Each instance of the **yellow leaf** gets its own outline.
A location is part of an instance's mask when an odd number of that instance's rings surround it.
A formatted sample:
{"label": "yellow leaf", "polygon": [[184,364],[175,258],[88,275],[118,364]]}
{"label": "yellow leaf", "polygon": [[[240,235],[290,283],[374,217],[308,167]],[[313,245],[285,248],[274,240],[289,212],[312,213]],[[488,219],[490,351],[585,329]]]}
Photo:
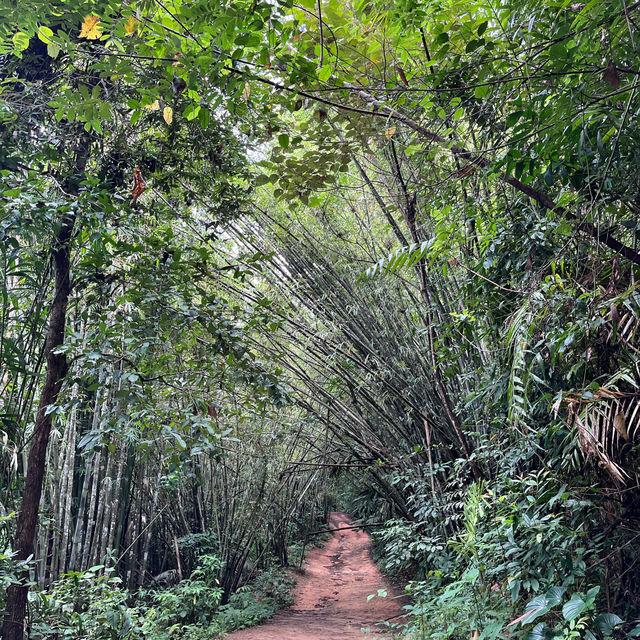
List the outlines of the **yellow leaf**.
{"label": "yellow leaf", "polygon": [[150,104],[145,106],[146,109],[150,111],[155,111],[159,110],[160,106],[159,102],[160,101],[156,100],[154,102]]}
{"label": "yellow leaf", "polygon": [[242,94],[242,99],[246,100],[250,97],[251,91],[251,87],[249,83],[245,83]]}
{"label": "yellow leaf", "polygon": [[136,28],[139,23],[139,19],[138,21],[133,15],[129,17],[125,23],[125,30],[127,34],[132,34],[135,32]]}
{"label": "yellow leaf", "polygon": [[385,135],[387,139],[389,139],[393,137],[393,136],[396,132],[396,126],[394,126],[386,130],[385,131]]}
{"label": "yellow leaf", "polygon": [[165,121],[167,124],[171,124],[173,119],[173,111],[171,107],[165,107],[163,111],[163,117]]}
{"label": "yellow leaf", "polygon": [[79,35],[80,38],[95,39],[99,39],[102,34],[102,28],[99,24],[100,18],[99,16],[88,16],[83,20],[81,31]]}

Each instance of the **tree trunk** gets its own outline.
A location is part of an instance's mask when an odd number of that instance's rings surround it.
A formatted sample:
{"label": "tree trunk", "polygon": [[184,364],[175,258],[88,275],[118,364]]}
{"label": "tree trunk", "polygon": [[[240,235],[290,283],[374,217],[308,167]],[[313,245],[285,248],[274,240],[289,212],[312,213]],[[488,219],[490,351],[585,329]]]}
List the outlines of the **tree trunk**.
{"label": "tree trunk", "polygon": [[[77,217],[76,213],[66,213],[60,221],[60,228],[53,240],[51,255],[54,273],[54,293],[43,352],[47,369],[44,383],[40,395],[36,419],[30,445],[24,491],[13,544],[16,560],[23,561],[33,555],[38,522],[38,513],[47,461],[47,451],[52,425],[51,407],[57,403],[58,396],[68,369],[65,353],[55,353],[63,345],[67,316],[67,309],[72,286],[70,274],[71,266],[70,256],[72,239]],[[23,640],[24,636],[28,586],[16,582],[7,589],[6,611],[2,629],[2,640]],[[67,193],[77,195],[80,182],[88,162],[90,153],[90,137],[83,132],[78,137],[75,150],[74,171],[67,176],[62,189]],[[26,582],[27,574],[21,577]]]}
{"label": "tree trunk", "polygon": [[70,417],[69,432],[66,441],[66,452],[64,464],[64,472],[62,486],[62,503],[60,506],[60,523],[62,534],[58,550],[57,577],[66,570],[68,541],[70,537],[73,495],[73,485],[75,465],[76,432],[77,418],[77,407],[74,406]]}
{"label": "tree trunk", "polygon": [[80,564],[79,569],[83,570],[87,568],[90,560],[89,555],[91,548],[95,528],[96,518],[96,508],[98,497],[99,482],[102,472],[102,451],[100,449],[95,455],[95,460],[93,468],[93,473],[87,522],[84,534],[83,544],[82,548],[83,550],[80,556]]}
{"label": "tree trunk", "polygon": [[[145,530],[145,535],[143,545],[143,550],[140,569],[137,582],[138,586],[142,587],[144,583],[148,565],[148,560],[153,528],[147,524],[146,516],[146,512],[143,510],[143,530]],[[151,513],[151,518],[155,518],[156,511],[160,492],[159,488],[162,475],[162,467],[159,465],[156,481],[153,490]]]}
{"label": "tree trunk", "polygon": [[[55,290],[45,344],[47,371],[41,394],[29,453],[26,480],[21,509],[18,517],[13,547],[18,561],[24,561],[33,554],[38,520],[38,510],[40,502],[47,457],[47,450],[52,424],[52,414],[49,409],[55,405],[67,370],[66,355],[56,353],[57,348],[63,345],[68,301],[71,289],[70,270],[70,246],[75,217],[69,217],[62,221],[62,226],[55,239],[52,253],[55,275]],[[12,584],[7,591],[6,613],[2,630],[2,640],[23,640],[28,586],[20,584]]]}

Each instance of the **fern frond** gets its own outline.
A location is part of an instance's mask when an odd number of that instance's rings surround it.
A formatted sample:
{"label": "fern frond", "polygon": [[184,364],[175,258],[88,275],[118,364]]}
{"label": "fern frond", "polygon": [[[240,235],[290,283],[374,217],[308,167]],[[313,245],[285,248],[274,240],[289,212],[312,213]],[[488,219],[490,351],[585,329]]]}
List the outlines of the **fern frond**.
{"label": "fern frond", "polygon": [[512,425],[527,424],[529,408],[528,389],[533,363],[527,363],[527,357],[530,352],[528,348],[539,321],[545,313],[544,300],[535,294],[526,300],[525,304],[513,314],[509,320],[506,334],[507,348],[511,360],[510,367],[510,377],[508,391],[508,420]]}

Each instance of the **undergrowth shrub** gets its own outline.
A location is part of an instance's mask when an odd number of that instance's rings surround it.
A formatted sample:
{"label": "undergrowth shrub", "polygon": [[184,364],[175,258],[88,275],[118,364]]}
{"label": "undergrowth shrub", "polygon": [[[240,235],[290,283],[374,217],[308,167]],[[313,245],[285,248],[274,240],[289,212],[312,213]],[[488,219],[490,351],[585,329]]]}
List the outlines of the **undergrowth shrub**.
{"label": "undergrowth shrub", "polygon": [[209,627],[212,623],[224,590],[217,583],[216,574],[222,566],[218,556],[206,554],[199,557],[198,564],[189,578],[183,580],[177,585],[151,595],[151,607],[147,610],[144,630],[154,638],[187,638],[195,632],[195,628]]}
{"label": "undergrowth shrub", "polygon": [[[259,574],[256,579],[233,594],[227,604],[219,606],[222,595],[216,576],[221,567],[219,557],[209,554],[201,554],[190,576],[176,585],[160,591],[141,591],[134,594],[122,588],[120,579],[113,576],[113,569],[99,565],[82,572],[69,572],[45,591],[34,591],[31,596],[31,623],[29,637],[36,640],[209,640],[220,637],[231,631],[255,625],[270,617],[280,609],[293,603],[292,589],[296,581],[285,568],[274,567]],[[0,575],[12,576],[7,562]]]}
{"label": "undergrowth shrub", "polygon": [[[633,624],[627,624],[610,609],[614,604],[607,590],[604,558],[615,548],[615,542],[600,525],[597,506],[592,499],[594,491],[575,482],[571,488],[550,469],[514,477],[501,477],[490,483],[473,483],[467,487],[465,497],[458,506],[460,516],[436,523],[437,504],[419,511],[426,518],[412,523],[394,519],[376,537],[384,552],[383,568],[395,574],[413,570],[414,579],[406,586],[412,602],[406,608],[412,620],[402,628],[416,638],[440,638],[486,640],[511,637],[526,640],[547,640],[582,638],[593,640],[613,637],[623,629],[632,634]],[[618,602],[618,613],[623,613],[624,604]],[[423,494],[423,501],[428,502],[432,497]]]}
{"label": "undergrowth shrub", "polygon": [[260,574],[252,584],[242,587],[231,596],[228,603],[220,607],[215,622],[217,630],[224,633],[243,628],[253,626],[272,616],[280,609],[293,604],[293,598],[292,591],[295,581],[290,572],[284,568],[275,567]]}
{"label": "undergrowth shrub", "polygon": [[52,639],[131,640],[143,637],[143,615],[140,609],[129,604],[130,594],[121,587],[121,580],[111,575],[113,570],[102,565],[97,565],[83,572],[69,571],[46,592],[32,591],[30,607],[32,621],[29,635],[30,639]]}

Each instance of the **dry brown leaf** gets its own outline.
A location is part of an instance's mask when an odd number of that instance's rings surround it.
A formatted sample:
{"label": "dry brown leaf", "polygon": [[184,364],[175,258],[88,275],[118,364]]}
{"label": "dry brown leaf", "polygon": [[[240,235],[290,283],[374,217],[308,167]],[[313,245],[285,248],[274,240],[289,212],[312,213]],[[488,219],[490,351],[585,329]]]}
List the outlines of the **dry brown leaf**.
{"label": "dry brown leaf", "polygon": [[613,60],[610,60],[609,64],[603,74],[603,80],[613,88],[617,90],[620,86],[621,82],[618,72]]}
{"label": "dry brown leaf", "polygon": [[615,416],[613,420],[613,425],[616,430],[626,442],[630,439],[626,428],[626,420],[624,412],[620,411]]}
{"label": "dry brown leaf", "polygon": [[142,195],[147,188],[146,184],[142,177],[140,169],[137,166],[134,170],[134,186],[131,193],[132,197],[132,203],[135,203],[140,195]]}
{"label": "dry brown leaf", "polygon": [[472,174],[476,171],[476,166],[473,164],[469,164],[464,167],[461,168],[458,172],[458,176],[459,178],[463,178],[468,176]]}
{"label": "dry brown leaf", "polygon": [[620,318],[617,306],[613,303],[611,303],[610,307],[610,311],[609,318],[610,322],[614,324],[618,324],[620,320]]}

